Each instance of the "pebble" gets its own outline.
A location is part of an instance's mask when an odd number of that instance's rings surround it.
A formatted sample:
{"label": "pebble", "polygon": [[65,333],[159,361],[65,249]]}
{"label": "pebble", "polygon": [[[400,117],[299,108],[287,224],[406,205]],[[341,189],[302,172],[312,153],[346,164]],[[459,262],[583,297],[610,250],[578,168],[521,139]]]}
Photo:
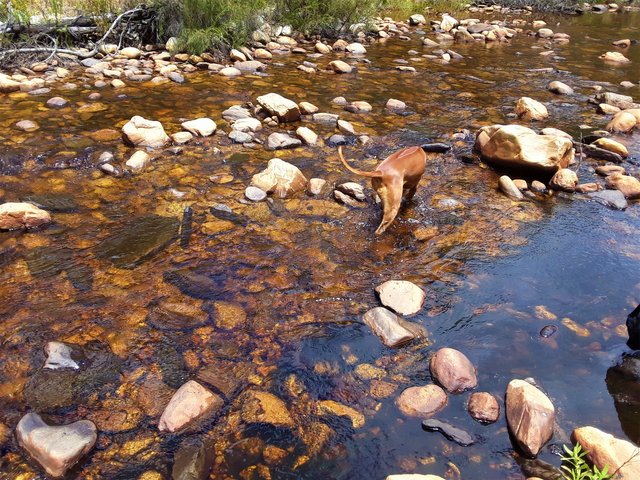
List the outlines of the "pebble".
{"label": "pebble", "polygon": [[261,202],[267,198],[267,193],[261,189],[257,187],[253,186],[248,186],[245,190],[245,197],[250,200],[254,202]]}
{"label": "pebble", "polygon": [[374,289],[379,296],[381,303],[399,314],[407,316],[415,314],[421,310],[426,299],[426,295],[423,289],[408,281],[396,280],[392,280],[383,283]]}
{"label": "pebble", "polygon": [[53,342],[48,342],[45,348],[45,352],[48,356],[46,360],[43,368],[48,369],[55,370],[67,368],[76,369],[80,368],[78,364],[71,358],[72,351],[69,346],[61,342],[51,341]]}

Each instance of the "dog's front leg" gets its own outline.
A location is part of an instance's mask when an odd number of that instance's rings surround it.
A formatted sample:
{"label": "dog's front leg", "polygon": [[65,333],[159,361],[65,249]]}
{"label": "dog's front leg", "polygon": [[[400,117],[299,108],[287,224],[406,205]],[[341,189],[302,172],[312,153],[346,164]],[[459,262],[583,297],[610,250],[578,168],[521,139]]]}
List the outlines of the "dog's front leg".
{"label": "dog's front leg", "polygon": [[376,190],[382,201],[383,211],[383,217],[381,222],[374,234],[378,235],[382,234],[391,224],[397,215],[401,205],[403,192],[403,183],[401,179],[383,179],[380,186]]}

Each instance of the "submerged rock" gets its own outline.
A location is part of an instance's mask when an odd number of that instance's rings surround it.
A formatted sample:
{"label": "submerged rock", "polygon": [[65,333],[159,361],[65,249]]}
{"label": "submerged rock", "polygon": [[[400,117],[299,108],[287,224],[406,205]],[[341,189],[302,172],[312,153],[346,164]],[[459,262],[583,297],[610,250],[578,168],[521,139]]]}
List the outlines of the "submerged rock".
{"label": "submerged rock", "polygon": [[431,384],[432,385],[410,387],[404,390],[396,400],[396,404],[402,413],[408,416],[424,418],[428,418],[434,415],[445,407],[448,401],[447,395],[441,387]]}
{"label": "submerged rock", "polygon": [[26,228],[33,228],[45,225],[51,222],[51,215],[46,211],[41,209],[30,203],[12,202],[0,204],[0,230],[14,230]]}
{"label": "submerged rock", "polygon": [[634,480],[640,478],[640,449],[632,443],[625,440],[619,439],[592,426],[579,427],[573,431],[572,438],[575,442],[579,443],[587,453],[587,456],[591,462],[601,470],[608,466],[608,473],[618,472],[616,477],[625,480]]}
{"label": "submerged rock", "polygon": [[163,329],[174,330],[189,329],[204,325],[207,322],[209,315],[205,312],[196,304],[189,302],[177,302],[163,299],[151,308],[147,317],[147,322],[157,328]]}
{"label": "submerged rock", "polygon": [[55,478],[61,477],[87,453],[92,449],[97,439],[96,427],[91,421],[83,420],[66,425],[58,426],[51,426],[45,423],[37,413],[27,413],[19,422],[16,428],[16,437],[19,445],[27,451],[45,470],[48,474]]}
{"label": "submerged rock", "polygon": [[179,388],[172,397],[161,416],[158,427],[161,432],[165,431],[174,432],[184,429],[192,423],[206,416],[224,405],[224,401],[217,395],[205,388],[196,381],[190,380]]}
{"label": "submerged rock", "polygon": [[552,438],[555,419],[555,409],[548,397],[540,390],[526,381],[516,379],[511,381],[507,387],[505,404],[507,422],[509,429],[519,448],[528,456],[535,457],[543,446]]}
{"label": "submerged rock", "polygon": [[484,127],[478,132],[474,148],[487,161],[503,167],[528,170],[544,174],[554,173],[560,168],[566,168],[573,159],[575,154],[572,141],[564,137],[545,135],[539,135],[531,129],[518,125],[494,125],[489,127]]}
{"label": "submerged rock", "polygon": [[340,417],[347,417],[351,421],[352,427],[356,429],[365,426],[365,419],[364,415],[353,408],[338,402],[331,400],[323,400],[318,403],[317,410],[318,415],[324,416],[327,415],[332,415]]}
{"label": "submerged rock", "polygon": [[277,427],[281,427],[290,428],[294,427],[294,422],[285,404],[282,400],[271,393],[257,390],[247,392],[243,401],[241,417],[245,423],[265,423]]}
{"label": "submerged rock", "polygon": [[171,476],[171,480],[204,480],[208,479],[215,457],[215,449],[212,441],[207,440],[191,443],[193,444],[183,444],[176,453],[174,459]]}
{"label": "submerged rock", "polygon": [[374,289],[378,294],[383,305],[402,315],[413,315],[422,309],[426,298],[425,292],[419,287],[411,282],[398,280],[392,280],[383,283]]}
{"label": "submerged rock", "polygon": [[440,348],[432,357],[430,361],[430,368],[433,378],[450,393],[458,393],[477,387],[477,382],[476,369],[466,356],[457,350],[450,348]]}
{"label": "submerged rock", "polygon": [[416,334],[402,325],[409,323],[404,321],[392,312],[383,307],[376,307],[366,312],[363,317],[364,322],[383,342],[388,347],[397,347],[406,344],[415,338]]}
{"label": "submerged rock", "polygon": [[156,255],[177,239],[180,222],[178,218],[149,215],[135,219],[120,227],[110,229],[113,233],[99,244],[95,249],[97,258],[107,259],[120,268],[133,268]]}

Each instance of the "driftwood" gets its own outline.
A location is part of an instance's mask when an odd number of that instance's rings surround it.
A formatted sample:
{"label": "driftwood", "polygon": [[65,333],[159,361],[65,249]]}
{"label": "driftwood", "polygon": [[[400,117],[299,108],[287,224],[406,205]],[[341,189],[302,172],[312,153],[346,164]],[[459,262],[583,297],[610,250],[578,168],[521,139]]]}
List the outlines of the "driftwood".
{"label": "driftwood", "polygon": [[592,145],[579,142],[573,140],[574,149],[575,148],[577,153],[581,153],[589,157],[596,159],[617,163],[621,163],[623,160],[620,155],[610,151]]}
{"label": "driftwood", "polygon": [[[117,26],[124,20],[138,13],[145,11],[145,7],[137,7],[122,13],[116,18],[102,37],[94,43],[93,49],[88,51],[84,50],[62,49],[57,47],[57,42],[49,35],[44,35],[53,42],[53,46],[43,46],[20,48],[16,48],[8,49],[0,53],[0,60],[10,55],[33,53],[50,53],[52,56],[59,53],[75,56],[80,59],[85,59],[95,56],[99,51],[100,47],[114,31]],[[83,27],[75,27],[78,28],[85,28]]]}

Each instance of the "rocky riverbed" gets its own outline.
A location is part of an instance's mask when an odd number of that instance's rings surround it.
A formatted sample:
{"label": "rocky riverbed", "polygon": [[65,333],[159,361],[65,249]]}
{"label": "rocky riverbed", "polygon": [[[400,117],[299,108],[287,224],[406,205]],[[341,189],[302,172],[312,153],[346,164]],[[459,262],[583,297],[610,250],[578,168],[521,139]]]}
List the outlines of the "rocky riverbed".
{"label": "rocky riverbed", "polygon": [[[567,17],[490,10],[397,22],[381,18],[374,33],[338,41],[301,37],[282,29],[256,35],[253,48],[233,51],[228,63],[150,48],[126,49],[75,66],[38,63],[0,77],[0,298],[0,468],[7,479],[33,479],[66,474],[68,478],[402,478],[400,474],[430,474],[448,478],[557,478],[558,452],[574,438],[592,447],[613,444],[611,451],[592,457],[596,463],[623,464],[639,443],[636,357],[628,353],[625,319],[640,299],[638,119],[640,49],[614,41],[633,39],[640,14],[618,10]],[[427,169],[414,200],[382,237],[372,235],[381,214],[369,184],[345,170],[337,158],[339,144],[357,168],[370,169],[399,147],[428,144]],[[636,478],[632,463],[623,478]]]}

